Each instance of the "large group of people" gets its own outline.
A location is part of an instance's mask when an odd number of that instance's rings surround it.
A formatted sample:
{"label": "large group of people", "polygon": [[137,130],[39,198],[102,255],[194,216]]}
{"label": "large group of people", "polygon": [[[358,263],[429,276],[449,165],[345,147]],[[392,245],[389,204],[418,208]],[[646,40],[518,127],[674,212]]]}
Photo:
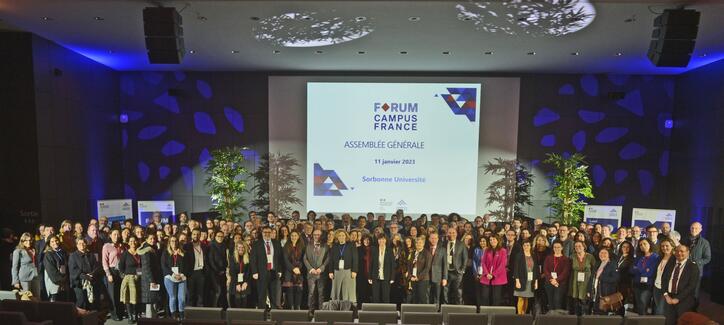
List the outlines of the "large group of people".
{"label": "large group of people", "polygon": [[221,220],[191,220],[183,212],[170,224],[161,223],[161,214],[155,214],[147,225],[141,226],[130,221],[109,223],[107,218],[93,219],[86,225],[64,220],[57,229],[51,225],[40,225],[37,234],[23,233],[9,259],[11,266],[11,287],[29,292],[45,301],[74,301],[80,309],[97,310],[105,306],[116,321],[126,317],[131,324],[142,314],[146,317],[172,317],[183,319],[185,306],[197,306],[317,310],[330,300],[347,301],[353,306],[368,302],[382,303],[463,304],[482,306],[515,306],[520,314],[565,311],[571,314],[622,314],[627,310],[641,315],[652,314],[666,315],[669,323],[685,312],[695,310],[703,268],[711,260],[711,250],[698,222],[691,223],[689,234],[682,236],[668,225],[621,227],[615,231],[608,225],[580,223],[577,227],[557,223],[545,224],[539,219],[515,219],[510,223],[490,222],[487,216],[468,221],[456,214],[421,216],[415,219],[399,211],[390,217],[369,213],[354,219],[347,213],[338,218],[309,211],[304,221],[296,210],[288,218],[280,218],[271,212],[263,216],[251,212],[243,223]]}

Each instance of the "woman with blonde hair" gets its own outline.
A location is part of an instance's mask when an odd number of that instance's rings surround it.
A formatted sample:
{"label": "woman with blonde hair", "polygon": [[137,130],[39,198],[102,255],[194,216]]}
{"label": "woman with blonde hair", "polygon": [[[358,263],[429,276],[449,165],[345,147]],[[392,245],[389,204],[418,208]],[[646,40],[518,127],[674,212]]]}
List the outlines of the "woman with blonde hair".
{"label": "woman with blonde hair", "polygon": [[175,320],[184,320],[184,313],[186,298],[186,283],[187,278],[185,274],[188,273],[184,259],[185,252],[177,237],[171,236],[168,240],[166,248],[162,253],[161,260],[161,267],[163,274],[164,285],[168,295],[168,304],[169,310]]}
{"label": "woman with blonde hair", "polygon": [[33,237],[30,233],[26,232],[21,235],[19,243],[12,255],[12,285],[17,289],[21,289],[25,291],[30,291],[34,297],[39,297],[40,293],[40,281],[36,261],[37,255],[38,255],[34,248]]}
{"label": "woman with blonde hair", "polygon": [[335,231],[336,242],[330,251],[330,268],[329,277],[332,281],[331,300],[347,300],[356,304],[356,284],[355,280],[357,275],[358,265],[358,253],[354,243],[350,242],[348,233],[342,229]]}
{"label": "woman with blonde hair", "polygon": [[243,241],[235,244],[233,250],[229,250],[229,267],[230,285],[228,289],[230,306],[233,308],[248,308],[248,303],[247,298],[250,293],[250,257],[250,247]]}
{"label": "woman with blonde hair", "polygon": [[73,253],[76,249],[75,242],[75,238],[73,234],[73,223],[69,220],[63,220],[60,226],[59,231],[61,238],[61,245],[64,251],[68,254]]}

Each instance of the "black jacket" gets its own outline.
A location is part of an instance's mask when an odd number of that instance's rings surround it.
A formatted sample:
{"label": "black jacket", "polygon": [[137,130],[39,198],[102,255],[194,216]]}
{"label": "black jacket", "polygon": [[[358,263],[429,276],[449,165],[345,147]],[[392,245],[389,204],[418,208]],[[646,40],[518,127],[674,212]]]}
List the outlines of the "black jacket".
{"label": "black jacket", "polygon": [[245,282],[254,281],[250,277],[250,267],[249,263],[245,264],[243,263],[243,259],[241,256],[239,262],[236,262],[234,255],[234,250],[229,250],[228,258],[229,262],[229,272],[231,279],[231,285],[240,284],[244,283],[238,281],[238,273],[244,273],[243,280]]}
{"label": "black jacket", "polygon": [[[265,241],[262,239],[256,241],[253,245],[251,250],[250,263],[251,264],[250,269],[251,275],[259,273],[259,279],[265,279],[272,275],[267,269],[267,259],[266,254]],[[283,255],[283,251],[280,243],[275,240],[270,240],[273,250],[272,260],[273,260],[273,271],[280,273],[284,272],[285,269]]]}
{"label": "black jacket", "polygon": [[180,274],[186,275],[190,275],[187,269],[186,256],[185,258],[186,253],[182,256],[177,255],[175,259],[173,254],[169,254],[167,250],[163,250],[161,257],[161,266],[162,274],[164,277],[168,275],[173,275],[172,268],[177,266]]}
{"label": "black jacket", "polygon": [[[119,272],[123,275],[136,275],[138,270],[141,268],[140,256],[133,256],[128,250],[124,250],[119,260],[117,265]],[[138,263],[136,260],[137,257]]]}
{"label": "black jacket", "polygon": [[226,268],[228,267],[227,254],[227,247],[225,243],[220,244],[214,240],[210,246],[208,253],[208,266],[211,272],[215,275],[220,275],[226,272]]}
{"label": "black jacket", "polygon": [[617,292],[619,279],[619,274],[617,271],[617,262],[613,260],[609,260],[598,278],[595,276],[599,267],[601,262],[597,263],[596,267],[592,271],[591,283],[590,288],[591,296],[596,302],[600,298]]}
{"label": "black jacket", "polygon": [[[527,270],[526,259],[521,249],[516,255],[510,255],[513,263],[512,269],[512,276],[513,280],[517,279],[520,281],[521,287],[514,290],[519,291],[524,291],[526,288],[528,279],[527,274]],[[541,275],[540,272],[541,269],[535,257],[531,252],[531,258],[533,262],[532,270],[533,274],[533,279],[539,279]],[[531,289],[535,291],[535,286],[531,284]],[[543,285],[540,282],[539,285]]]}
{"label": "black jacket", "polygon": [[673,275],[676,264],[675,258],[671,258],[665,268],[662,277],[662,288],[667,295],[673,298],[677,298],[681,301],[695,301],[695,290],[700,278],[698,266],[690,259],[687,260],[680,274],[676,292],[672,292],[672,288],[669,287],[669,283]]}
{"label": "black jacket", "polygon": [[[393,281],[393,273],[396,267],[393,255],[391,246],[387,246],[385,249],[385,253],[383,259],[383,276],[385,281]],[[371,258],[370,275],[370,279],[379,280],[379,271],[380,267],[379,258],[379,252],[380,248],[377,246],[373,246],[371,249]]]}
{"label": "black jacket", "polygon": [[333,271],[338,270],[339,262],[342,258],[344,261],[344,270],[350,270],[357,273],[359,260],[358,259],[358,252],[354,244],[348,241],[344,245],[344,249],[339,243],[335,243],[332,247],[330,251],[329,268],[329,272],[333,274]]}
{"label": "black jacket", "polygon": [[[189,274],[194,272],[195,260],[195,253],[193,243],[189,241],[183,248],[185,252],[186,265],[188,269]],[[204,261],[203,264],[204,266],[203,271],[209,270],[209,247],[203,244],[199,244],[200,248],[202,252]]]}
{"label": "black jacket", "polygon": [[[53,283],[57,285],[66,284],[68,281],[68,257],[66,253],[61,250],[57,250],[59,251],[45,253],[42,262],[45,272],[47,272],[49,278]],[[61,265],[66,267],[66,273],[61,275],[60,269]]]}
{"label": "black jacket", "polygon": [[142,247],[138,249],[138,253],[141,257],[141,265],[142,273],[140,278],[141,294],[141,303],[156,303],[160,302],[161,292],[159,291],[151,291],[150,288],[151,283],[158,284],[162,284],[163,282],[160,264],[160,257],[156,248],[144,243]]}
{"label": "black jacket", "polygon": [[86,278],[87,275],[92,275],[94,280],[98,280],[103,274],[103,269],[99,263],[90,252],[84,253],[80,253],[80,251],[76,251],[69,256],[68,269],[71,287],[76,288],[82,288],[82,279]]}

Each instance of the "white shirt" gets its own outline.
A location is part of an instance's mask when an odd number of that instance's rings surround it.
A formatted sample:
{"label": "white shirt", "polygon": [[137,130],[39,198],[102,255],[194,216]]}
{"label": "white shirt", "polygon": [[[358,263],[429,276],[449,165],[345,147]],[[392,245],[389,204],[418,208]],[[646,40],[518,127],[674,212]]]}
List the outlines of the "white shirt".
{"label": "white shirt", "polygon": [[384,259],[386,248],[382,247],[384,248],[379,249],[379,257],[378,255],[379,266],[378,279],[381,280],[385,280],[384,277]]}
{"label": "white shirt", "polygon": [[193,243],[194,257],[195,257],[194,262],[194,271],[201,270],[203,269],[204,265],[204,261],[203,250],[200,243]]}
{"label": "white shirt", "polygon": [[665,261],[662,259],[660,262],[659,266],[657,267],[657,271],[654,284],[656,288],[661,289],[662,289],[662,277],[666,264],[668,264],[669,259],[673,258],[671,257]]}

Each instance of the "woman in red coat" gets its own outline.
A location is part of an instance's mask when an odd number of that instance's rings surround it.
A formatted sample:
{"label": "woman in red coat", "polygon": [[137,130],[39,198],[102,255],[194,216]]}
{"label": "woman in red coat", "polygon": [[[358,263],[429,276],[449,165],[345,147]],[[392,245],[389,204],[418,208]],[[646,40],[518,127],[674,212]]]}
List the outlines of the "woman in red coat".
{"label": "woman in red coat", "polygon": [[486,250],[481,260],[481,265],[482,273],[480,282],[483,286],[482,301],[482,306],[497,306],[502,305],[502,292],[503,288],[507,283],[507,252],[501,245],[500,237],[497,234],[490,236],[488,245],[489,249]]}
{"label": "woman in red coat", "polygon": [[545,289],[547,297],[549,310],[565,309],[565,305],[564,300],[568,292],[568,281],[571,270],[571,263],[570,259],[563,255],[563,246],[561,241],[555,241],[553,244],[553,254],[547,256],[544,262],[543,271],[545,279]]}

